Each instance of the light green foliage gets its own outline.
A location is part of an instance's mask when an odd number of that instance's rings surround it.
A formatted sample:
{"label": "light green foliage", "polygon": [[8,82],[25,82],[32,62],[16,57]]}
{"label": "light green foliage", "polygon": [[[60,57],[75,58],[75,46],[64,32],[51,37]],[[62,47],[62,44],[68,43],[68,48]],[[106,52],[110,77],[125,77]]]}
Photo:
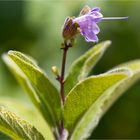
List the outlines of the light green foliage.
{"label": "light green foliage", "polygon": [[44,137],[45,139],[50,140],[54,140],[54,137],[52,132],[49,126],[45,121],[42,116],[38,111],[38,110],[33,107],[33,105],[25,103],[27,102],[25,100],[25,102],[20,99],[16,99],[11,97],[0,97],[0,106],[2,106],[9,110],[10,111],[16,113],[18,116],[27,121],[31,124],[38,130],[39,130]]}
{"label": "light green foliage", "polygon": [[44,140],[44,138],[41,134],[41,133],[36,130],[36,128],[31,125],[27,122],[21,119],[13,113],[9,111],[2,107],[0,107],[0,131],[2,131],[2,132],[7,134],[8,135],[12,138],[16,140]]}
{"label": "light green foliage", "polygon": [[71,132],[75,126],[77,122],[94,102],[109,88],[117,83],[123,79],[128,76],[127,73],[117,73],[115,74],[102,74],[98,76],[92,76],[84,80],[79,83],[71,90],[66,99],[66,101],[64,107],[64,111],[65,127]]}
{"label": "light green foliage", "polygon": [[[60,96],[57,90],[49,80],[47,76],[38,66],[36,62],[29,57],[19,52],[13,51],[9,51],[8,54],[3,55],[3,59],[12,72],[23,87],[27,92],[35,106],[36,106],[43,116],[46,122],[48,122],[50,126],[44,123],[45,127],[41,127],[29,119],[29,115],[25,113],[27,115],[27,119],[39,129],[44,136],[44,138],[35,128],[30,126],[29,124],[21,123],[25,121],[19,121],[20,119],[11,112],[7,111],[3,108],[0,109],[0,130],[15,139],[48,139],[46,138],[53,140],[56,134],[58,138],[58,127],[60,122],[63,116],[64,122],[64,127],[68,130],[69,134],[69,138],[72,140],[78,140],[83,139],[89,137],[92,131],[94,130],[102,116],[121,94],[126,90],[140,78],[140,60],[131,61],[131,62],[123,64],[105,73],[99,75],[91,76],[86,78],[95,64],[96,64],[110,44],[110,40],[105,42],[101,43],[92,48],[74,62],[66,79],[65,87],[66,97],[64,107],[61,106]],[[44,131],[44,130],[46,130],[46,135]],[[36,122],[41,123],[42,121]],[[50,131],[53,130],[53,132]]]}
{"label": "light green foliage", "polygon": [[96,45],[88,51],[83,55],[76,60],[73,64],[70,69],[70,71],[66,79],[65,90],[65,94],[69,94],[68,93],[73,87],[76,84],[81,80],[85,78],[90,72],[91,70],[99,60],[102,56],[107,48],[108,48],[111,43],[110,41],[106,41]]}
{"label": "light green foliage", "polygon": [[55,126],[59,122],[60,116],[60,105],[61,107],[60,101],[59,94],[55,87],[52,84],[42,70],[38,67],[36,63],[26,56],[25,55],[15,51],[10,51],[9,50],[8,55],[4,55],[3,58],[6,63],[16,77],[24,88],[25,88],[34,103],[43,115],[44,117],[50,125]]}
{"label": "light green foliage", "polygon": [[132,86],[139,78],[140,80],[140,60],[135,60],[137,61],[132,61],[128,63],[123,64],[117,68],[114,69],[106,73],[118,73],[118,71],[122,71],[124,69],[129,69],[130,73],[130,74],[121,80],[121,81],[114,85],[109,88],[104,92],[101,95],[92,105],[85,113],[77,124],[73,131],[73,133],[71,137],[71,140],[87,138],[91,133],[96,126],[97,126],[100,119],[103,115],[115,101],[119,97],[120,97],[122,93]]}

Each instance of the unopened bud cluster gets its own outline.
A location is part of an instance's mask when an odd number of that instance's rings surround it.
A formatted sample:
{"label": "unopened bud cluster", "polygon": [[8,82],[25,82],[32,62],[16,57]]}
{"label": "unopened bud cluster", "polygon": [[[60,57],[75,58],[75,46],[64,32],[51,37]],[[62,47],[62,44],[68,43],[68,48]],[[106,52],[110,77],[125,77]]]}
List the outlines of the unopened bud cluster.
{"label": "unopened bud cluster", "polygon": [[70,41],[74,40],[75,36],[79,33],[80,33],[80,26],[77,24],[79,23],[73,22],[73,18],[69,17],[65,20],[65,22],[63,28],[62,34],[65,41],[66,40],[70,40]]}

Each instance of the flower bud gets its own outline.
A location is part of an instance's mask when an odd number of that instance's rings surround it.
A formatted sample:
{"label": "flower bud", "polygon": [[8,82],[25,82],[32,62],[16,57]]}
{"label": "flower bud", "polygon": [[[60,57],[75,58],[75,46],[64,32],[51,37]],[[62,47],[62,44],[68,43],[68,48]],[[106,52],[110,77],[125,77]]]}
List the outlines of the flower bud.
{"label": "flower bud", "polygon": [[80,13],[80,16],[87,14],[91,11],[91,8],[87,5],[85,6],[84,6]]}
{"label": "flower bud", "polygon": [[56,66],[52,66],[51,68],[53,73],[57,76],[59,76],[59,71],[57,67]]}
{"label": "flower bud", "polygon": [[80,27],[78,23],[74,22],[73,23],[73,18],[69,17],[65,20],[65,22],[63,28],[63,29],[62,33],[65,40],[73,40],[74,38],[79,32]]}

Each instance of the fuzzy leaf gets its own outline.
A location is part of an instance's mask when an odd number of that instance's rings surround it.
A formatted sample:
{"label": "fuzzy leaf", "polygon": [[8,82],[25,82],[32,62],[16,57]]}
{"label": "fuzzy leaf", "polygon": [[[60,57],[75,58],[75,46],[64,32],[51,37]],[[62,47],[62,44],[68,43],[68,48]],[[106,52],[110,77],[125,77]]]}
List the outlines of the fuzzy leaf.
{"label": "fuzzy leaf", "polygon": [[115,101],[131,86],[138,80],[140,79],[140,60],[135,60],[137,61],[131,61],[131,62],[120,65],[119,67],[112,70],[106,73],[116,73],[121,70],[125,68],[125,69],[129,69],[131,70],[131,74],[107,90],[101,94],[101,95],[92,105],[85,113],[77,124],[73,131],[73,134],[72,134],[70,139],[72,140],[79,139],[84,139],[90,136],[90,135],[95,128],[98,124],[99,121],[104,114]]}
{"label": "fuzzy leaf", "polygon": [[0,106],[6,107],[9,111],[13,112],[23,119],[27,121],[34,126],[37,130],[41,130],[40,131],[46,140],[48,139],[49,140],[54,140],[54,136],[50,128],[45,121],[39,112],[30,104],[30,105],[20,99],[13,97],[15,98],[7,97],[1,97],[0,100]]}
{"label": "fuzzy leaf", "polygon": [[9,67],[20,83],[28,93],[31,98],[33,102],[43,115],[44,117],[50,125],[55,126],[59,122],[60,116],[60,108],[61,106],[59,94],[57,90],[49,80],[42,70],[37,66],[37,64],[28,57],[25,55],[19,52],[14,51],[10,51],[9,50],[8,55],[3,55],[3,58],[8,67]]}
{"label": "fuzzy leaf", "polygon": [[90,72],[91,70],[99,60],[102,56],[107,48],[108,48],[111,43],[110,41],[106,41],[96,45],[80,57],[73,63],[70,69],[70,71],[66,79],[65,88],[65,94],[67,95],[72,88],[81,80],[85,78]]}
{"label": "fuzzy leaf", "polygon": [[44,140],[44,137],[40,134],[42,133],[38,132],[36,128],[31,125],[27,122],[23,120],[17,116],[13,113],[9,111],[2,107],[0,107],[0,131],[1,131],[6,134],[12,138],[16,140],[21,140],[19,139],[26,140],[33,140],[37,139]]}
{"label": "fuzzy leaf", "polygon": [[120,72],[122,73],[108,74],[103,74],[96,76],[92,76],[78,83],[70,92],[67,96],[66,101],[64,107],[64,114],[65,126],[71,133],[76,124],[83,115],[105,91],[120,81],[128,76],[128,72],[124,73]]}

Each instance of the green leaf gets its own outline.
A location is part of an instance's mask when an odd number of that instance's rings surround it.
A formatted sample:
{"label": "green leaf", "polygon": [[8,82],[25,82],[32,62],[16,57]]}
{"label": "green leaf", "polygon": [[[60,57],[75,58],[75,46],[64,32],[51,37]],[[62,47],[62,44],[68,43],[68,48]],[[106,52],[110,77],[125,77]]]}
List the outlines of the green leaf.
{"label": "green leaf", "polygon": [[23,140],[36,140],[34,139],[40,140],[44,140],[44,137],[40,134],[42,133],[38,132],[36,128],[20,118],[13,113],[9,111],[2,107],[0,107],[0,131],[6,134],[12,138],[18,140],[22,139]]}
{"label": "green leaf", "polygon": [[18,116],[27,121],[34,126],[35,126],[35,128],[41,132],[45,139],[52,140],[54,140],[54,136],[50,128],[45,121],[41,115],[38,111],[38,110],[34,108],[31,104],[27,104],[27,102],[25,102],[20,99],[13,97],[15,98],[7,97],[0,97],[0,106],[6,107],[9,111],[16,113]]}
{"label": "green leaf", "polygon": [[64,111],[65,127],[71,132],[73,128],[74,128],[76,124],[83,115],[96,100],[109,88],[120,81],[128,76],[128,74],[126,73],[124,73],[120,72],[122,73],[108,74],[103,74],[96,76],[92,76],[78,83],[70,92],[67,96],[66,101],[64,107]]}
{"label": "green leaf", "polygon": [[61,110],[60,111],[61,106],[59,94],[57,90],[49,80],[42,70],[37,66],[37,64],[28,57],[25,55],[19,52],[14,51],[10,51],[9,50],[8,55],[3,55],[3,58],[8,67],[9,67],[20,83],[24,88],[27,92],[31,98],[33,102],[40,111],[44,117],[51,126],[55,126],[59,123]]}
{"label": "green leaf", "polygon": [[127,69],[131,70],[130,75],[125,77],[121,81],[116,84],[112,86],[107,90],[100,95],[100,96],[85,113],[77,124],[73,131],[73,134],[72,134],[70,139],[72,140],[79,139],[84,139],[90,136],[91,132],[95,129],[98,124],[99,121],[104,114],[115,101],[129,88],[138,80],[140,79],[140,60],[134,60],[136,61],[131,61],[131,62],[120,65],[119,67],[112,70],[106,73],[117,73],[118,71],[122,71],[123,69]]}
{"label": "green leaf", "polygon": [[106,41],[96,45],[80,57],[73,63],[70,69],[70,71],[66,79],[65,88],[65,94],[67,95],[72,88],[81,80],[82,80],[89,74],[91,70],[99,60],[102,56],[107,48],[108,48],[111,43],[110,41]]}

